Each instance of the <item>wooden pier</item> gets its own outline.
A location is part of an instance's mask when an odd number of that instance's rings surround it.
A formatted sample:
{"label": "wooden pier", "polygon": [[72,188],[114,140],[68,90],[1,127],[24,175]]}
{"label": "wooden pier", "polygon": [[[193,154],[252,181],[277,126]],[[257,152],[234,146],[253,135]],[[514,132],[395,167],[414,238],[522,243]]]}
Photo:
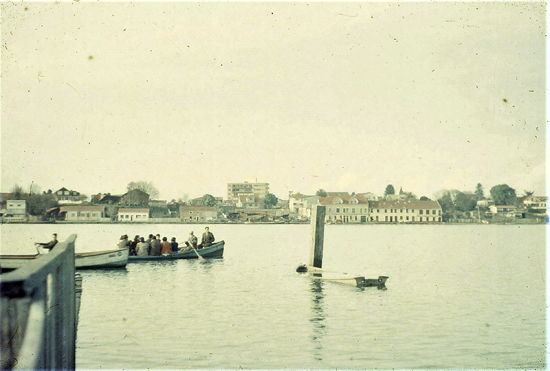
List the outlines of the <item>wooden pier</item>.
{"label": "wooden pier", "polygon": [[52,251],[28,262],[16,269],[2,269],[1,284],[1,334],[2,344],[0,358],[2,369],[47,369],[51,370],[68,369],[75,369],[75,346],[82,279],[75,276],[75,243],[76,235],[72,234],[66,241],[58,243]]}

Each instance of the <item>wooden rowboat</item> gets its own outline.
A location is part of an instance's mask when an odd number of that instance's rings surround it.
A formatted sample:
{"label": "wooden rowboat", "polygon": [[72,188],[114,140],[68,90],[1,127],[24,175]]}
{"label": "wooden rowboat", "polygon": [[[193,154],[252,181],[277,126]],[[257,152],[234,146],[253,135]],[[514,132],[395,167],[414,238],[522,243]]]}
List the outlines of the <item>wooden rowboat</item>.
{"label": "wooden rowboat", "polygon": [[[122,268],[126,266],[128,261],[129,251],[128,247],[123,249],[116,249],[104,251],[75,253],[75,268],[80,269],[118,268]],[[20,267],[29,261],[35,259],[42,254],[35,254],[33,255],[0,255],[0,266],[4,269],[15,269]]]}
{"label": "wooden rowboat", "polygon": [[180,259],[198,259],[197,253],[204,258],[219,258],[223,257],[224,247],[224,241],[218,241],[210,246],[199,249],[195,251],[193,250],[188,251],[162,255],[158,256],[153,256],[149,255],[145,256],[129,256],[128,262],[155,261],[175,260]]}
{"label": "wooden rowboat", "polygon": [[358,287],[372,287],[385,288],[385,283],[389,277],[385,276],[380,276],[377,278],[369,279],[359,275],[351,275],[347,273],[330,272],[320,268],[305,265],[301,265],[295,270],[300,273],[309,273],[309,275],[312,279],[328,281],[350,285]]}

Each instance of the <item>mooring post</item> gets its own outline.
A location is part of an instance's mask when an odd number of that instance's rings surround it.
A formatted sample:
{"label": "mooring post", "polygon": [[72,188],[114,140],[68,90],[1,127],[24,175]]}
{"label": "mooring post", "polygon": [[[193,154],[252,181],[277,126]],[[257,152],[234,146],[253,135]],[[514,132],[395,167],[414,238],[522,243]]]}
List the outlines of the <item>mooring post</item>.
{"label": "mooring post", "polygon": [[324,233],[325,217],[326,211],[326,207],[321,205],[315,205],[312,207],[311,222],[312,228],[311,239],[310,260],[309,265],[318,268],[322,268],[323,251]]}

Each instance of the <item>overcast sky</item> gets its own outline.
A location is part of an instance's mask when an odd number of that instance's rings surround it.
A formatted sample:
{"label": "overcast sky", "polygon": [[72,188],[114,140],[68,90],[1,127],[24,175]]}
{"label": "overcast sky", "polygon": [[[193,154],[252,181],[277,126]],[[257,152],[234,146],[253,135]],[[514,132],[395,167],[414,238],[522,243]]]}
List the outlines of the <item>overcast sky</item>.
{"label": "overcast sky", "polygon": [[33,182],[44,190],[65,187],[89,195],[101,192],[124,193],[128,182],[142,180],[154,182],[162,200],[209,193],[226,198],[227,183],[252,178],[269,183],[272,194],[287,199],[289,191],[311,193],[317,190],[383,193],[388,183],[426,197],[441,189],[473,190],[481,182],[487,192],[496,184],[507,183],[522,194],[525,189],[545,194],[545,3],[346,3],[34,3],[2,3],[1,190],[6,193],[17,183],[26,188]]}

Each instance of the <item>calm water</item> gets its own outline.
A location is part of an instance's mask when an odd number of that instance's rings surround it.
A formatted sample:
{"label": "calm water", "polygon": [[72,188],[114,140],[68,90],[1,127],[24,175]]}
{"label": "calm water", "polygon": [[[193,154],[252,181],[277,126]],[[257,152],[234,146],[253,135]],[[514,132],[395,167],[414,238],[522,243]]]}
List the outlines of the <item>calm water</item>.
{"label": "calm water", "polygon": [[[225,258],[203,262],[195,260],[158,263],[135,263],[122,270],[83,271],[83,292],[78,332],[77,369],[187,369],[191,368],[300,369],[419,369],[542,368],[546,366],[546,266],[545,226],[385,226],[326,226],[324,268],[363,274],[371,278],[388,275],[387,290],[363,289],[330,282],[318,283],[294,272],[295,266],[308,260],[310,227],[306,225],[212,225],[211,229],[217,238],[226,240]],[[77,251],[90,251],[112,248],[120,235],[159,233],[163,236],[185,238],[189,230],[202,233],[203,225],[2,225],[2,252],[33,253],[32,241],[47,240],[52,232],[58,232],[62,240],[72,233],[78,233]]]}

